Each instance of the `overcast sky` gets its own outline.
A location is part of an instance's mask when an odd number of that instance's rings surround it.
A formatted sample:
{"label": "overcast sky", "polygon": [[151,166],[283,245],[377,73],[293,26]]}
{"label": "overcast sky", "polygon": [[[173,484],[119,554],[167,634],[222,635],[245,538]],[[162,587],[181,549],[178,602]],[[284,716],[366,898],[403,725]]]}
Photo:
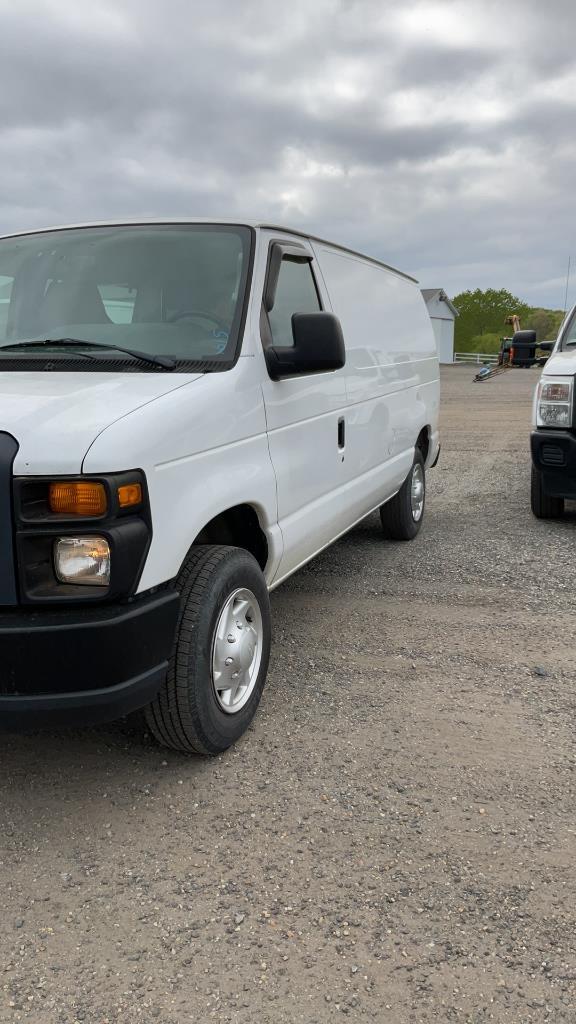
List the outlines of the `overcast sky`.
{"label": "overcast sky", "polygon": [[[571,0],[482,0],[396,0],[32,0],[0,0],[0,232],[92,219],[169,215],[264,218],[308,229],[380,257],[416,275],[424,286],[442,286],[452,295],[466,287],[506,287],[531,303],[563,307],[567,257],[575,254],[576,4]],[[576,299],[576,264],[571,297]]]}

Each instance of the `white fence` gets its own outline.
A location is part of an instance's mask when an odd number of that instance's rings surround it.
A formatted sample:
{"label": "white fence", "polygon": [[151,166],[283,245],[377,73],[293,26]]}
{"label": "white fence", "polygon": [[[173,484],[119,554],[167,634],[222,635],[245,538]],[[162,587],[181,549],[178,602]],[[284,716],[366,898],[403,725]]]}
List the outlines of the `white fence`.
{"label": "white fence", "polygon": [[494,365],[498,363],[498,355],[494,353],[489,354],[475,353],[470,352],[466,353],[458,353],[454,353],[454,363],[477,364],[483,364]]}

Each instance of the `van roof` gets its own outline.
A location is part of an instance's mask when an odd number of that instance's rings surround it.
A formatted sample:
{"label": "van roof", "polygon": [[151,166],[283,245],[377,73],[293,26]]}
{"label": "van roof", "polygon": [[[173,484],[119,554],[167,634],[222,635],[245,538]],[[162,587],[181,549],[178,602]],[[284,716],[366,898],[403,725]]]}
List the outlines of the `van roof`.
{"label": "van roof", "polygon": [[335,249],[361,258],[384,268],[414,283],[418,283],[416,278],[376,258],[341,244],[330,241],[324,238],[303,230],[284,225],[233,218],[178,218],[160,217],[158,218],[130,218],[92,222],[84,222],[25,230],[1,235],[0,239],[83,228],[149,225],[172,224],[218,224],[276,231],[328,245]]}
{"label": "van roof", "polygon": [[410,275],[376,258],[341,244],[333,242],[324,238],[305,231],[300,229],[295,229],[285,226],[265,223],[261,223],[253,226],[263,229],[284,232],[300,237],[306,238],[329,246],[340,251],[356,256],[382,267],[394,273],[415,283],[418,283],[417,279]]}

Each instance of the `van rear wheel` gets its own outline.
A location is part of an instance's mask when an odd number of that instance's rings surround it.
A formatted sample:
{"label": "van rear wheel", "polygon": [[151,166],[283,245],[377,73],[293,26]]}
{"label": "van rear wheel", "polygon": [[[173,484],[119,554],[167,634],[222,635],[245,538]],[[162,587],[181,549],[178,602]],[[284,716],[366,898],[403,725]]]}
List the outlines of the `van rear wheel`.
{"label": "van rear wheel", "polygon": [[544,489],[542,473],[532,465],[531,476],[531,508],[533,513],[537,518],[544,519],[556,519],[563,517],[565,504],[563,498],[553,497],[547,494]]}
{"label": "van rear wheel", "polygon": [[412,468],[400,490],[394,497],[380,508],[380,514],[383,531],[385,536],[390,539],[406,541],[414,538],[420,530],[424,516],[426,489],[424,458],[420,450],[416,448]]}
{"label": "van rear wheel", "polygon": [[245,733],[257,709],[266,678],[270,650],[271,630],[268,592],[261,569],[251,554],[241,548],[222,546],[199,546],[193,548],[178,578],[177,585],[181,595],[180,613],[174,647],[166,679],[156,698],[145,710],[147,725],[154,737],[164,745],[185,753],[215,755],[225,750]]}

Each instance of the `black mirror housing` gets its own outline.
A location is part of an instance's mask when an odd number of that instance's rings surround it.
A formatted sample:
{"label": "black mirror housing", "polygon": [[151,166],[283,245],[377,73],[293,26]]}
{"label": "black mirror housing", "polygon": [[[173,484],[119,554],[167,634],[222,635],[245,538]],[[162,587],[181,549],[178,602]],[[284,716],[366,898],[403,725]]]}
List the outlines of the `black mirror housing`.
{"label": "black mirror housing", "polygon": [[330,312],[316,312],[312,313],[296,313],[292,315],[292,330],[295,346],[270,346],[264,350],[269,373],[274,380],[295,375],[334,371],[344,367],[346,358],[344,341],[340,321]]}
{"label": "black mirror housing", "polygon": [[522,344],[525,345],[536,345],[536,331],[532,330],[521,330],[515,332],[513,336],[513,341],[514,345]]}

